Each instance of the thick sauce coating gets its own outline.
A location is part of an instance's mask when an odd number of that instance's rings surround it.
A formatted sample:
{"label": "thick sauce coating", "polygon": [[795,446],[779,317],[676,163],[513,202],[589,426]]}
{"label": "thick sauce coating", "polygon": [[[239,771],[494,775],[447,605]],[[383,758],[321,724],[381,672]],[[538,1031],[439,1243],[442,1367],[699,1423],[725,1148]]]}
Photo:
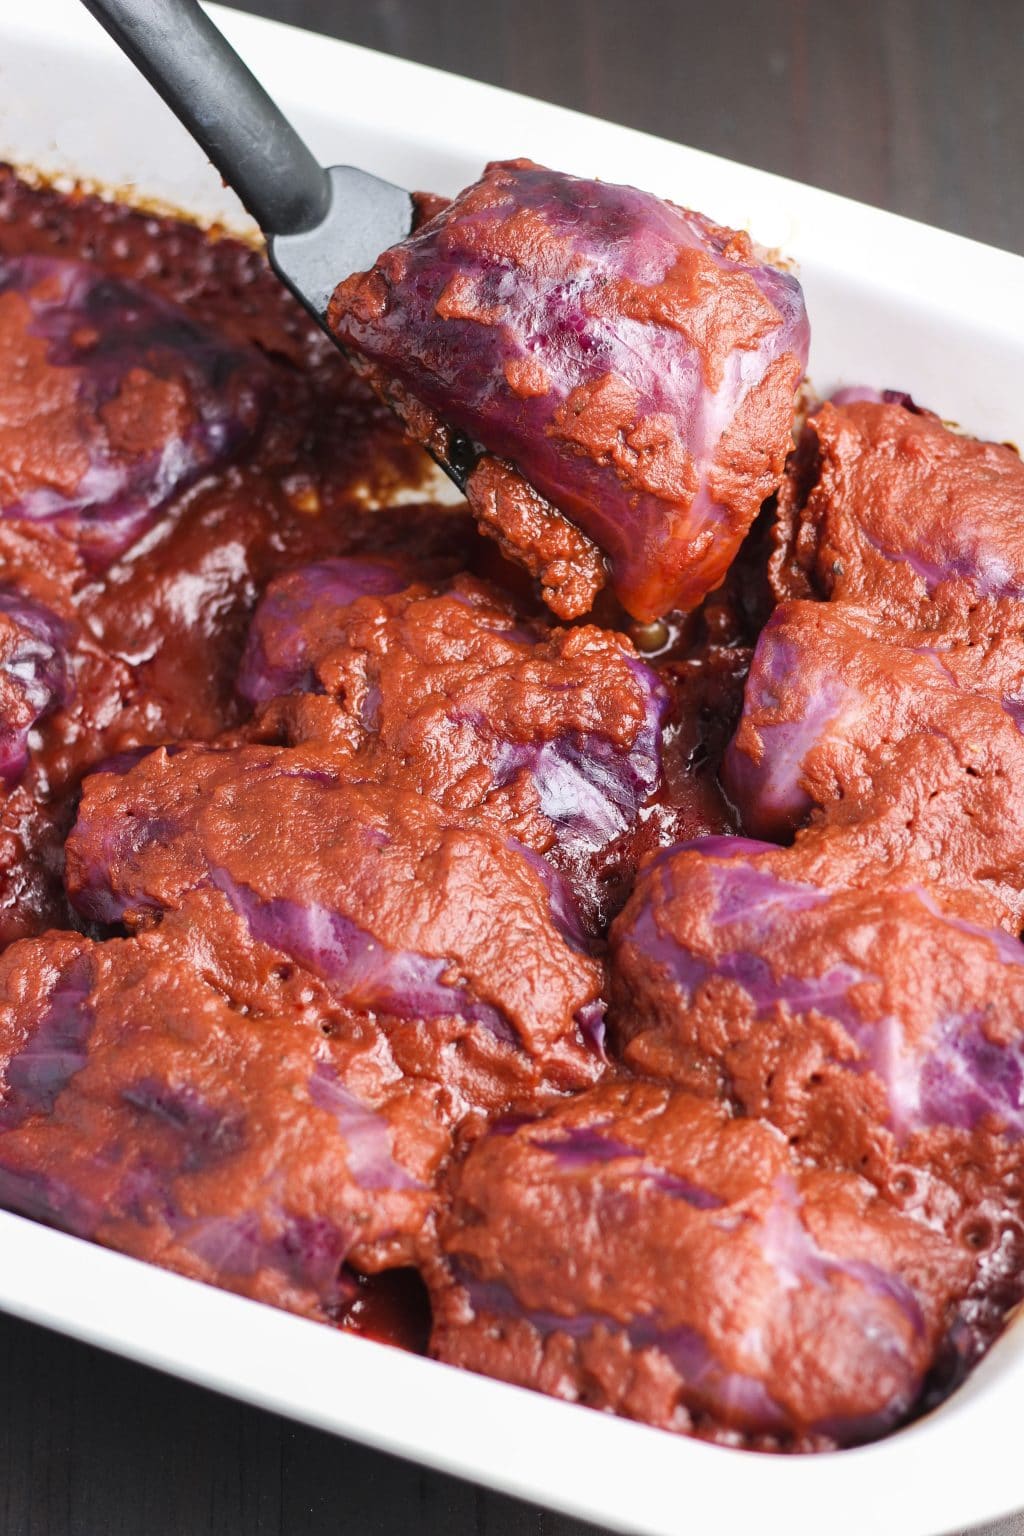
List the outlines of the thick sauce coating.
{"label": "thick sauce coating", "polygon": [[[476,379],[499,335],[496,412],[515,401],[520,434],[477,467],[471,508],[532,579],[476,538],[469,513],[429,501],[424,459],[270,276],[257,253],[169,221],[0,179],[0,843],[0,1203],[102,1243],[328,1323],[428,1348],[442,1358],[672,1429],[765,1449],[829,1448],[879,1435],[944,1395],[990,1340],[1020,1289],[1024,1079],[1018,743],[1017,518],[1023,470],[1008,452],[956,438],[914,406],[861,402],[818,412],[783,484],[773,558],[770,505],[736,554],[761,497],[777,484],[805,337],[796,286],[711,222],[634,192],[610,293],[584,295],[591,249],[567,253],[578,288],[559,297],[544,171],[517,163],[491,172],[458,209],[425,204],[420,254],[444,247],[452,271],[431,320],[477,338]],[[617,596],[645,619],[724,580],[693,615],[635,632],[656,656],[633,648],[596,545],[510,467],[529,440],[549,467],[571,460],[671,536],[610,551]],[[495,270],[512,259],[522,285],[560,325],[576,303],[584,332],[624,315],[651,353],[628,401],[610,368],[556,379],[490,305]],[[716,402],[718,435],[695,443],[652,388],[659,358],[684,397]],[[959,497],[973,520],[971,549],[957,545],[939,504]],[[513,183],[540,202],[524,220],[503,204]],[[398,401],[429,437],[431,399]],[[591,185],[602,218],[624,190]],[[348,295],[370,325],[370,279]]]}
{"label": "thick sauce coating", "polygon": [[[264,703],[254,729],[271,740],[308,743],[336,758],[345,774],[425,794],[451,813],[482,818],[548,859],[568,880],[582,923],[593,933],[608,919],[614,900],[607,888],[615,869],[635,867],[641,810],[649,809],[662,780],[661,728],[669,707],[668,690],[623,637],[589,625],[557,630],[526,622],[494,588],[464,575],[434,587],[406,586],[391,567],[360,561],[336,561],[296,571],[271,584],[255,615],[241,669],[241,691]],[[377,585],[375,595],[359,595],[355,581]]]}
{"label": "thick sauce coating", "polygon": [[809,421],[783,488],[770,573],[780,601],[758,637],[737,730],[725,756],[725,784],[749,832],[793,841],[789,848],[743,839],[704,839],[664,852],[647,865],[612,933],[612,1037],[631,1066],[770,1121],[814,1164],[862,1173],[893,1203],[975,1253],[975,1274],[960,1309],[964,1358],[977,1357],[1008,1298],[1019,1293],[1024,1243],[1020,1140],[1024,1127],[1024,1048],[1020,1038],[1024,851],[1020,843],[1024,743],[1014,703],[1024,678],[1019,592],[1024,574],[1024,464],[1009,450],[956,436],[905,399],[823,406]]}
{"label": "thick sauce coating", "polygon": [[358,1291],[349,1258],[365,1271],[409,1262],[417,1255],[434,1201],[432,1185],[450,1140],[439,1089],[405,1076],[374,1031],[350,1022],[344,1027],[279,978],[265,1012],[253,998],[243,1007],[235,979],[197,923],[171,920],[137,940],[94,942],[66,933],[11,947],[0,960],[5,1095],[0,1112],[0,1190],[5,1205],[178,1271],[322,1320],[336,1319]]}
{"label": "thick sauce coating", "polygon": [[1021,634],[1024,584],[1024,464],[1010,449],[957,436],[914,406],[861,401],[841,406],[826,404],[810,420],[784,486],[771,577],[780,602],[757,642],[740,723],[726,758],[726,785],[750,832],[782,838],[811,817],[811,830],[888,870],[917,869],[932,883],[985,893],[997,918],[1018,935],[1024,918],[1024,847],[1021,843],[1024,772],[1024,641]]}
{"label": "thick sauce coating", "polygon": [[[47,988],[63,993],[50,939],[10,950],[0,1095],[11,1142],[6,1201],[65,1225],[64,1205],[110,1206],[110,1222],[75,1221],[74,1230],[282,1303],[362,1326],[409,1295],[414,1318],[423,1310],[415,1288],[396,1284],[382,1310],[368,1270],[411,1261],[437,1199],[438,1148],[448,1157],[453,1130],[519,1100],[588,1083],[601,1069],[602,968],[590,952],[610,906],[621,904],[643,845],[689,815],[686,774],[663,796],[660,731],[667,693],[624,638],[595,628],[561,634],[536,621],[537,602],[449,572],[473,566],[481,551],[466,513],[410,499],[427,464],[247,248],[114,205],[32,188],[0,175],[0,237],[12,362],[1,387],[3,499],[0,509],[0,941],[87,923],[89,958],[70,1058]],[[381,1201],[354,1173],[323,1218],[335,1230],[313,1288],[249,1250],[244,1284],[229,1263],[201,1265],[161,1223],[160,1198],[115,1220],[117,1191],[91,1192],[89,1165],[139,1137],[138,1157],[162,1113],[119,1083],[99,1017],[134,1029],[117,996],[132,989],[153,999],[139,1045],[161,1082],[169,1044],[191,1015],[217,1017],[216,1049],[254,1058],[246,1093],[268,1145],[236,1148],[240,1169],[272,1156],[286,1084],[274,1085],[270,1041],[302,1028],[311,1071],[338,1051],[356,1064],[367,1124],[384,1102],[411,1106],[404,1136],[427,1138],[424,1185],[391,1236],[354,1246],[359,1267],[331,1277]],[[54,1204],[34,1187],[25,1147],[46,1144],[48,1166],[71,1158],[78,1072],[87,1071],[103,1104]],[[226,1174],[209,1211],[228,1231],[246,1212],[245,1176]],[[65,1066],[28,1114],[19,1085],[49,1069],[54,1028]],[[197,1045],[186,1096],[210,1090],[216,1065]],[[40,983],[30,1010],[18,1012],[26,976]],[[205,811],[187,843],[188,809],[205,795]],[[239,854],[263,847],[265,881]],[[87,801],[64,859],[84,776]],[[396,594],[384,612],[352,601]],[[266,1021],[267,1051],[263,1060],[253,1020]],[[234,410],[246,431],[215,429]],[[345,1167],[344,1137],[324,1161]],[[163,396],[143,379],[170,374]],[[63,389],[64,410],[39,408]],[[243,822],[223,827],[231,799]],[[217,753],[179,743],[217,741]],[[334,880],[320,856],[334,848]],[[279,1243],[265,1217],[267,1252]],[[106,328],[84,323],[104,308]]]}
{"label": "thick sauce coating", "polygon": [[[588,612],[599,583],[594,544],[608,557],[615,594],[633,617],[649,621],[675,608],[690,610],[721,580],[764,499],[777,488],[790,440],[794,394],[806,362],[809,329],[797,280],[758,258],[748,237],[634,188],[576,179],[520,159],[496,164],[405,241],[382,254],[371,270],[342,281],[329,306],[332,330],[364,359],[384,397],[395,399],[420,440],[436,435],[439,422],[461,431],[489,452],[470,482],[469,496],[484,529],[542,578],[546,598],[563,618]],[[557,535],[555,508],[588,536]]]}
{"label": "thick sauce coating", "polygon": [[596,1069],[580,1032],[601,992],[600,968],[559,927],[567,903],[555,875],[507,835],[445,816],[418,792],[336,778],[320,754],[260,747],[155,750],[126,773],[96,773],[87,780],[77,823],[67,843],[67,886],[72,901],[86,917],[143,930],[168,910],[203,926],[207,944],[228,954],[242,929],[245,965],[265,965],[283,957],[321,979],[340,1004],[412,1023],[456,1018],[467,1032],[484,1036],[475,1053],[495,1052],[497,1075],[506,1056],[511,1081],[495,1094],[499,1104],[542,1082],[546,1071],[563,1087],[586,1084]]}
{"label": "thick sauce coating", "polygon": [[[606,1083],[542,1119],[517,1127],[499,1126],[474,1146],[453,1177],[453,1204],[440,1226],[444,1261],[435,1280],[435,1344],[442,1358],[670,1428],[846,1443],[878,1435],[914,1402],[944,1330],[949,1305],[963,1289],[971,1262],[944,1239],[902,1216],[857,1178],[805,1168],[783,1139],[755,1119],[734,1119],[720,1107],[650,1083]],[[584,1239],[558,1254],[550,1244],[552,1226]]]}
{"label": "thick sauce coating", "polygon": [[809,421],[780,497],[777,552],[771,567],[777,599],[811,595],[861,603],[882,618],[898,620],[909,629],[928,631],[949,623],[961,623],[980,610],[988,618],[1006,601],[1024,598],[1024,473],[1019,455],[1007,445],[981,442],[950,432],[935,416],[909,403],[855,401],[844,405],[824,404]]}
{"label": "thick sauce coating", "polygon": [[[115,204],[28,187],[0,167],[0,251],[6,272],[42,258],[88,258],[102,275],[143,284],[151,306],[175,304],[172,341],[190,355],[196,327],[217,337],[231,358],[240,350],[272,375],[273,404],[252,440],[213,471],[163,497],[158,517],[146,537],[101,571],[94,569],[77,535],[82,518],[18,516],[19,502],[0,508],[0,570],[3,582],[41,603],[65,625],[65,666],[71,682],[66,701],[46,714],[28,767],[0,809],[0,943],[68,920],[60,878],[60,843],[69,823],[71,799],[84,771],[105,757],[146,744],[211,735],[243,715],[233,684],[252,606],[271,577],[292,566],[354,549],[400,546],[411,561],[451,553],[466,541],[468,521],[462,512],[406,504],[399,515],[367,510],[399,485],[415,489],[427,463],[282,290],[257,253],[231,240],[211,240],[190,225],[151,218]],[[79,414],[41,417],[35,446],[44,454],[43,423],[53,431],[43,480],[58,481],[69,455],[77,461]],[[4,369],[0,419],[14,419],[23,408],[19,370]],[[70,448],[58,430],[71,419],[76,434]],[[87,520],[90,539],[107,521],[95,515]],[[61,366],[59,376],[74,385],[74,369]],[[24,305],[12,289],[0,301]],[[81,287],[80,266],[71,267],[73,281]]]}
{"label": "thick sauce coating", "polygon": [[924,885],[860,883],[861,877],[803,852],[735,839],[705,840],[655,860],[641,878],[615,932],[616,1032],[628,1060],[641,1069],[728,1100],[778,1125],[818,1163],[861,1171],[884,1188],[898,1165],[914,1165],[952,1181],[954,1193],[937,1213],[944,1220],[972,1206],[984,1186],[996,1197],[1016,1164],[1024,1123],[1024,947],[997,928],[984,926],[985,909],[941,904]]}

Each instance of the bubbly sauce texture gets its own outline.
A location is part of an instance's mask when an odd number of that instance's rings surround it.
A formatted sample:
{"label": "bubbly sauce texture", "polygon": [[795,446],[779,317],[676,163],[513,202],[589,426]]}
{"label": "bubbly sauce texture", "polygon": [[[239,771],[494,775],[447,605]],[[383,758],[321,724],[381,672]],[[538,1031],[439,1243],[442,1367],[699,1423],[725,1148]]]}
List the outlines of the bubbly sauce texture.
{"label": "bubbly sauce texture", "polygon": [[[746,238],[631,189],[604,189],[513,161],[449,204],[422,197],[420,232],[339,291],[336,325],[369,348],[367,373],[429,441],[441,401],[423,386],[458,336],[470,336],[462,430],[502,422],[457,508],[433,500],[429,460],[247,247],[177,221],[0,177],[0,1205],[210,1284],[563,1398],[732,1446],[806,1452],[865,1442],[941,1401],[979,1358],[1024,1290],[1024,844],[1024,466],[1010,450],[955,436],[906,398],[872,394],[814,411],[783,472],[789,406],[807,338],[794,283],[757,260]],[[598,337],[624,324],[638,347],[551,372],[521,321]],[[554,508],[564,466],[574,463],[629,504],[616,536]],[[630,564],[645,514],[676,519],[654,565]],[[729,399],[731,417],[697,445],[683,404]],[[567,187],[588,198],[588,223],[572,232]],[[595,235],[622,218],[616,266]],[[394,374],[402,337],[416,341],[410,378]],[[674,398],[658,393],[657,359],[676,369]],[[536,440],[537,487],[521,475]]]}

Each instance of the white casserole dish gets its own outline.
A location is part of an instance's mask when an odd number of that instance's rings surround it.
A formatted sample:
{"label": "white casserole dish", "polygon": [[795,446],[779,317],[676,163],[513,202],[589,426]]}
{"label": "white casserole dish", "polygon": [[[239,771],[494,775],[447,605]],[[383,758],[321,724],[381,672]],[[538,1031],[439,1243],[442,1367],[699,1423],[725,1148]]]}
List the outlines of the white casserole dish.
{"label": "white casserole dish", "polygon": [[[718,1449],[551,1400],[319,1327],[0,1213],[0,1308],[304,1421],[626,1531],[662,1536],[685,1529],[727,1536],[816,1536],[825,1524],[834,1536],[930,1536],[991,1520],[1024,1503],[1018,1427],[1024,1402],[1024,1323],[1012,1325],[968,1383],[932,1416],[874,1446],[813,1458],[776,1458]],[[217,18],[325,160],[356,163],[407,186],[452,192],[475,177],[485,159],[526,153],[565,170],[638,183],[743,228],[798,262],[813,324],[811,375],[819,391],[856,381],[905,389],[971,431],[1024,444],[1024,260],[641,134],[274,24],[222,11]],[[0,16],[0,158],[99,181],[242,227],[242,212],[180,127],[75,0],[33,0]]]}

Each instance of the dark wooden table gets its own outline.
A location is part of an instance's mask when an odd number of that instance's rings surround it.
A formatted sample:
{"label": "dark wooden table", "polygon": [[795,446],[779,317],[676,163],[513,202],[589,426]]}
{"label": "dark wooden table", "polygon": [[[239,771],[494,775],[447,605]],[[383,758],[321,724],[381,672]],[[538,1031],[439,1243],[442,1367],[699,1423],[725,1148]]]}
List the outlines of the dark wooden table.
{"label": "dark wooden table", "polygon": [[[707,0],[319,0],[241,0],[245,8],[577,108],[807,181],[1024,253],[1024,0]],[[583,1526],[256,1412],[12,1320],[0,1318],[0,1536],[409,1536],[582,1536]],[[988,1536],[1024,1536],[1024,1514],[989,1529]]]}

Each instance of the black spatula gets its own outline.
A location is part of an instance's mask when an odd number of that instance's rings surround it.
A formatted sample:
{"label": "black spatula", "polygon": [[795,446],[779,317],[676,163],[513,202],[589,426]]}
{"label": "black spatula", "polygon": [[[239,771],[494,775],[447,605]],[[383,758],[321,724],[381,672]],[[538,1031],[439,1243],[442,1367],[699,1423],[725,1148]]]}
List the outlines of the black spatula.
{"label": "black spatula", "polygon": [[[177,115],[260,226],[266,238],[270,260],[279,276],[325,330],[328,303],[337,283],[350,274],[370,268],[380,253],[412,232],[414,209],[411,193],[355,167],[335,166],[325,169],[196,0],[82,0],[86,6]],[[435,458],[461,489],[470,466],[435,454]]]}

